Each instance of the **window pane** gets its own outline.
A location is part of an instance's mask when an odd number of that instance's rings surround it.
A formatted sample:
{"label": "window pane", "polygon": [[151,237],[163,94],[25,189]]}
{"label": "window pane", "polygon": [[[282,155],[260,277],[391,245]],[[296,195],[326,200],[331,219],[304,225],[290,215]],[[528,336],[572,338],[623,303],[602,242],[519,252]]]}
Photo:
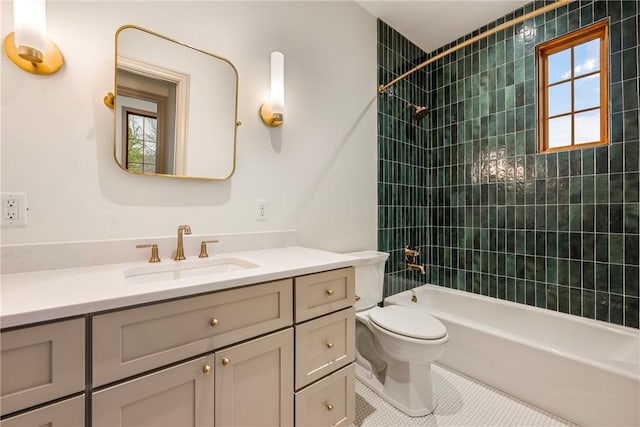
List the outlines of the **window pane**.
{"label": "window pane", "polygon": [[552,84],[552,83],[567,79],[571,77],[571,49],[567,49],[548,56],[548,84]]}
{"label": "window pane", "polygon": [[142,139],[143,117],[130,114],[128,114],[129,132],[132,137],[138,140]]}
{"label": "window pane", "polygon": [[556,85],[548,88],[548,115],[551,116],[571,112],[571,82]]}
{"label": "window pane", "polygon": [[600,69],[600,38],[578,45],[574,47],[574,75],[575,77],[592,72],[596,71]]}
{"label": "window pane", "polygon": [[581,113],[575,115],[575,143],[580,144],[600,141],[600,109],[596,109],[587,112]]}
{"label": "window pane", "polygon": [[548,144],[549,148],[554,148],[571,145],[571,116],[564,116],[559,118],[551,119],[548,122],[549,133]]}
{"label": "window pane", "polygon": [[156,126],[157,120],[154,118],[144,118],[144,133],[145,145],[150,143],[155,145],[156,141]]}
{"label": "window pane", "polygon": [[574,80],[574,110],[577,111],[589,108],[600,106],[600,73]]}

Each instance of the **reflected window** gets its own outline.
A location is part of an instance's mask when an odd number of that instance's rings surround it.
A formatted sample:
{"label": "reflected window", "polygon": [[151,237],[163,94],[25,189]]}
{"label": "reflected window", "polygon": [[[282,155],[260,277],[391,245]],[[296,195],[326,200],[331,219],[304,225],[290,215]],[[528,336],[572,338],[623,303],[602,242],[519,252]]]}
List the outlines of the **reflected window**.
{"label": "reflected window", "polygon": [[607,107],[608,103],[607,92],[608,23],[604,21],[537,46],[538,72],[538,121],[539,151],[543,152],[569,149],[608,143],[607,120],[608,114]]}
{"label": "reflected window", "polygon": [[116,126],[120,134],[120,149],[115,152],[119,163],[132,172],[147,173],[174,174],[174,158],[173,153],[175,128],[175,124],[166,118],[168,114],[173,114],[175,107],[175,86],[168,82],[159,81],[140,75],[118,70],[120,81],[117,87],[117,101],[116,110],[120,113],[116,121]]}
{"label": "reflected window", "polygon": [[149,172],[154,173],[157,168],[157,116],[148,112],[143,112],[133,111],[125,109],[126,121],[126,139],[127,143],[126,158],[126,166],[129,170],[141,172]]}

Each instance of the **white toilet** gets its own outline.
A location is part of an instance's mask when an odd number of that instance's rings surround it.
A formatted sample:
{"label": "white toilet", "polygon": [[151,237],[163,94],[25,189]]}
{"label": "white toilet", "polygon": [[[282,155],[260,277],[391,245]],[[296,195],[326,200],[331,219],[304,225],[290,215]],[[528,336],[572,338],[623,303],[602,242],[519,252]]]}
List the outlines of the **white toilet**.
{"label": "white toilet", "polygon": [[395,407],[410,416],[425,416],[435,409],[437,402],[433,394],[431,371],[431,363],[442,354],[449,338],[445,327],[441,322],[424,311],[417,308],[395,305],[380,307],[376,305],[383,300],[384,265],[389,254],[375,251],[366,251],[346,254],[360,259],[355,265],[355,282],[356,294],[359,298],[356,302],[356,375],[358,379]]}

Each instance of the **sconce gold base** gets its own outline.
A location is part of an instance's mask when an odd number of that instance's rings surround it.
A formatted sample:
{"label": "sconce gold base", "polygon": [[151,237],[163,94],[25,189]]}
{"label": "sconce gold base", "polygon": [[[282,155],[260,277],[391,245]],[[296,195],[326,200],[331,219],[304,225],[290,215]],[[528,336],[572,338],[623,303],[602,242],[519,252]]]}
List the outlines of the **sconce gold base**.
{"label": "sconce gold base", "polygon": [[62,66],[64,62],[62,54],[58,47],[52,41],[48,40],[44,56],[43,61],[39,63],[32,62],[21,57],[15,44],[14,33],[12,32],[5,37],[4,44],[4,49],[8,58],[20,68],[28,72],[36,74],[45,75],[52,74],[58,71]]}
{"label": "sconce gold base", "polygon": [[283,124],[283,114],[276,114],[272,112],[271,104],[267,103],[263,103],[259,110],[260,116],[262,120],[267,126],[272,127],[277,127]]}
{"label": "sconce gold base", "polygon": [[105,97],[104,95],[103,101],[106,106],[112,109],[114,108],[114,101],[115,97],[113,93],[111,92],[109,92]]}

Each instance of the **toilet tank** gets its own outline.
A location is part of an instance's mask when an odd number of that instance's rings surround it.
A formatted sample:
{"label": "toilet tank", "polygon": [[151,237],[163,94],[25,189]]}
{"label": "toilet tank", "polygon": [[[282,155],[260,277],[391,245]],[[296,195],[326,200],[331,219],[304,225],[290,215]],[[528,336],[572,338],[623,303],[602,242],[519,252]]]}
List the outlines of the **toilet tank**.
{"label": "toilet tank", "polygon": [[371,250],[344,254],[359,259],[354,263],[355,273],[355,287],[356,295],[361,298],[355,303],[356,311],[367,309],[373,307],[383,300],[383,292],[385,263],[390,254]]}

